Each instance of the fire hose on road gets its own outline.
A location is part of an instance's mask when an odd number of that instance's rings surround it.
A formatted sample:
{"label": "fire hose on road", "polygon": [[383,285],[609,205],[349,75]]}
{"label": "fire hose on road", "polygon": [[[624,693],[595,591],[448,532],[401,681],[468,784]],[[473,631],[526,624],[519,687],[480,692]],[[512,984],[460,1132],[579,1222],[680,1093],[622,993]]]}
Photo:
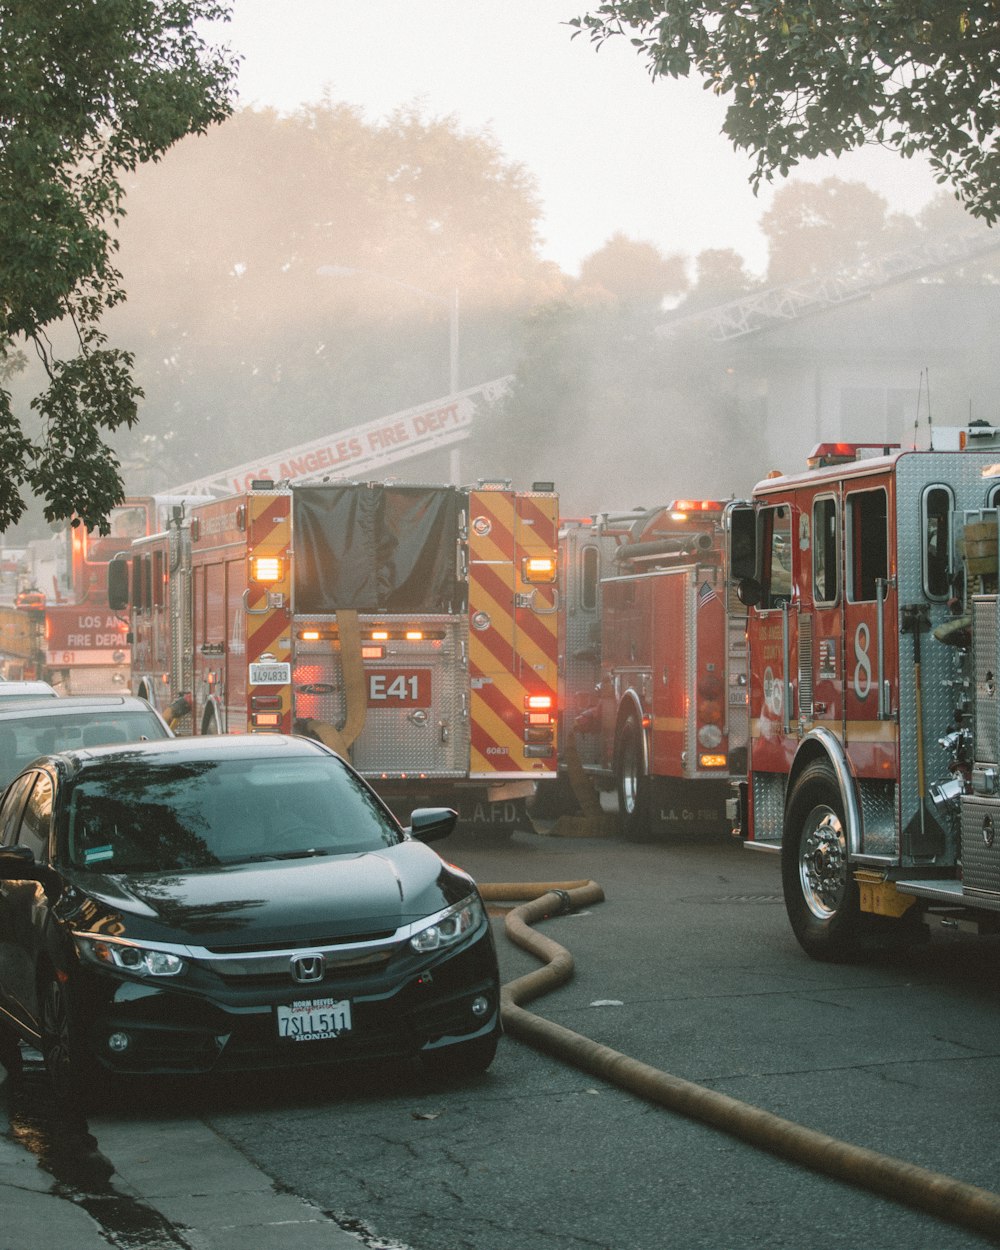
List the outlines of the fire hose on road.
{"label": "fire hose on road", "polygon": [[503,985],[500,1010],[507,1034],[648,1101],[711,1126],[794,1163],[1000,1240],[1000,1195],[886,1155],[839,1140],[707,1088],[660,1071],[524,1009],[523,1004],[557,988],[573,975],[573,957],[564,947],[533,930],[532,923],[604,900],[603,889],[591,880],[560,883],[485,885],[480,888],[486,901],[505,902],[529,899],[505,915],[507,938],[542,961],[545,966]]}

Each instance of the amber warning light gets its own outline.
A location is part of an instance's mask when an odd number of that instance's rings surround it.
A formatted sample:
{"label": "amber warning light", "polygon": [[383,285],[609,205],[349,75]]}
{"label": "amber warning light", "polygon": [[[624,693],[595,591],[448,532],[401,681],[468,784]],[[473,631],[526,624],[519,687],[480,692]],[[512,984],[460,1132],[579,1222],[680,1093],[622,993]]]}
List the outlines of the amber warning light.
{"label": "amber warning light", "polygon": [[263,583],[280,581],[283,574],[283,563],[280,557],[270,557],[263,556],[251,558],[251,576],[252,580]]}
{"label": "amber warning light", "polygon": [[556,571],[556,561],[550,557],[528,557],[523,561],[522,570],[524,581],[532,583],[549,583],[555,581]]}

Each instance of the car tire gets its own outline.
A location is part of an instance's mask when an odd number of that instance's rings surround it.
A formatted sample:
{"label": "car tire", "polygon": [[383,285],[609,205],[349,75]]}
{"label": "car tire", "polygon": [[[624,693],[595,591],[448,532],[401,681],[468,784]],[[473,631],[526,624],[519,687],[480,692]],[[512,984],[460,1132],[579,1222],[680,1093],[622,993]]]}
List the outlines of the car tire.
{"label": "car tire", "polygon": [[630,842],[648,842],[652,836],[651,821],[651,782],[644,769],[643,732],[638,716],[633,712],[627,716],[619,736],[615,757],[615,777],[618,805],[618,824],[623,839]]}
{"label": "car tire", "polygon": [[835,962],[849,959],[858,953],[863,926],[859,890],[850,866],[845,817],[839,786],[830,766],[824,761],[814,761],[806,767],[794,785],[787,807],[782,852],[782,881],[786,910],[793,932],[806,953],[816,960]]}
{"label": "car tire", "polygon": [[41,1011],[41,1051],[51,1091],[57,1103],[66,1106],[79,1107],[96,1092],[96,1064],[86,1060],[68,986],[53,975],[43,989]]}
{"label": "car tire", "polygon": [[23,1066],[19,1038],[12,1030],[0,1024],[0,1063],[6,1071],[9,1077],[14,1078],[21,1074]]}
{"label": "car tire", "polygon": [[496,1053],[501,1032],[497,1029],[489,1034],[443,1048],[422,1052],[421,1059],[426,1071],[437,1078],[465,1078],[482,1074],[491,1066]]}

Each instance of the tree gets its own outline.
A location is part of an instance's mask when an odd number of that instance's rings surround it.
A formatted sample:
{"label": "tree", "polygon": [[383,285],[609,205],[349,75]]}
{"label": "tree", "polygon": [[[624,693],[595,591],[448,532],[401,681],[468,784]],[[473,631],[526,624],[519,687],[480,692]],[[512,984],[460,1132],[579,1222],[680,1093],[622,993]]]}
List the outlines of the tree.
{"label": "tree", "polygon": [[813,276],[824,276],[839,270],[859,270],[880,254],[891,250],[896,240],[889,226],[888,204],[884,197],[863,183],[827,178],[818,183],[801,180],[790,181],[775,193],[771,206],[761,217],[761,227],[769,246],[768,285],[776,286]]}
{"label": "tree", "polygon": [[144,166],[128,179],[119,260],[129,291],[128,308],[115,310],[108,323],[135,352],[137,377],[146,391],[141,440],[124,429],[114,444],[137,490],[161,491],[250,460],[263,444],[270,452],[441,397],[449,386],[449,303],[453,289],[460,297],[459,386],[470,387],[511,372],[524,310],[556,293],[564,279],[536,255],[540,207],[533,182],[522,166],[507,159],[492,136],[408,106],[374,122],[356,107],[327,98],[283,116],[270,109],[240,109],[207,136],[184,139],[158,164]]}
{"label": "tree", "polygon": [[616,233],[596,252],[585,258],[581,265],[581,284],[603,290],[624,304],[636,307],[659,308],[666,297],[681,294],[688,286],[684,258],[678,255],[665,257],[653,243],[628,239],[623,233]]}
{"label": "tree", "polygon": [[[0,0],[0,449],[5,471],[0,483],[0,531],[15,523],[26,509],[25,493],[43,499],[46,520],[65,519],[106,530],[105,515],[124,493],[117,459],[101,435],[135,424],[141,391],[132,377],[132,353],[110,345],[101,324],[104,314],[125,299],[122,277],[113,263],[122,211],[121,174],[157,158],[186,133],[201,132],[230,113],[235,63],[229,52],[210,46],[198,32],[200,22],[227,19],[227,6],[215,0]],[[38,357],[47,385],[29,401],[33,420],[17,416],[11,381],[30,350]],[[53,344],[68,339],[68,353]]]}
{"label": "tree", "polygon": [[686,77],[694,68],[716,94],[732,96],[722,128],[736,146],[755,154],[753,186],[819,155],[837,155],[872,142],[886,145],[906,156],[924,152],[940,183],[948,182],[970,212],[992,224],[1000,214],[1000,43],[996,0],[693,0],[611,0],[569,23],[597,44],[624,34],[646,59],[651,77]]}

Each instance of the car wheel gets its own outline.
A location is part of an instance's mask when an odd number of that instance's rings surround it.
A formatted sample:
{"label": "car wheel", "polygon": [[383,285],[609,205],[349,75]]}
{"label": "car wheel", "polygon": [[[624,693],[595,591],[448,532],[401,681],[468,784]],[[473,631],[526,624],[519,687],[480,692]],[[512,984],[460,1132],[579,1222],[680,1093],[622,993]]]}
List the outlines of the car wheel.
{"label": "car wheel", "polygon": [[460,1078],[483,1074],[493,1062],[498,1047],[500,1032],[497,1028],[492,1033],[436,1050],[423,1052],[421,1058],[425,1070],[436,1077]]}
{"label": "car wheel", "polygon": [[68,990],[65,984],[54,977],[45,986],[42,999],[41,1049],[50,1087],[57,1101],[64,1104],[79,1104],[87,1087],[87,1074],[84,1070],[84,1063]]}
{"label": "car wheel", "polygon": [[859,892],[850,865],[843,804],[836,779],[826,762],[816,761],[807,766],[795,784],[787,809],[782,850],[782,875],[785,906],[794,934],[805,951],[814,959],[828,961],[844,960],[856,953],[862,927]]}
{"label": "car wheel", "polygon": [[0,1025],[0,1063],[11,1078],[18,1076],[22,1070],[22,1058],[19,1039],[15,1033],[4,1026]]}
{"label": "car wheel", "polygon": [[650,780],[645,771],[642,735],[643,731],[636,713],[630,713],[627,718],[620,734],[616,755],[615,777],[618,801],[618,821],[620,831],[625,840],[634,842],[647,841],[651,836],[651,793]]}

